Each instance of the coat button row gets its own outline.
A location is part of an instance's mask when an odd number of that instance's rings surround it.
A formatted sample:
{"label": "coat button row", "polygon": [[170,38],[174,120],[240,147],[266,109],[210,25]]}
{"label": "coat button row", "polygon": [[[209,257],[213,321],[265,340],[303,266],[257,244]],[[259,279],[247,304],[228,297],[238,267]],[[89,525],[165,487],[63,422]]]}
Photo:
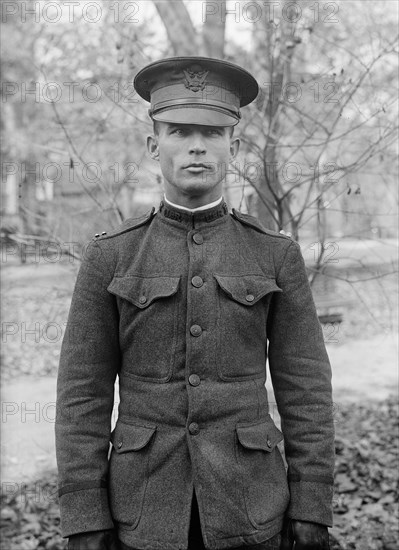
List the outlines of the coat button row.
{"label": "coat button row", "polygon": [[199,245],[203,244],[204,240],[203,236],[199,233],[195,233],[192,238],[195,243]]}
{"label": "coat button row", "polygon": [[192,285],[197,288],[199,288],[203,286],[203,282],[204,283],[202,278],[198,276],[194,276],[191,281]]}
{"label": "coat button row", "polygon": [[197,337],[201,335],[202,333],[202,328],[198,325],[192,325],[190,329],[190,333],[194,336]]}
{"label": "coat button row", "polygon": [[189,428],[189,433],[192,435],[198,435],[200,431],[200,429],[197,423],[194,422],[190,424],[188,430]]}
{"label": "coat button row", "polygon": [[188,379],[190,385],[195,386],[199,386],[201,382],[200,377],[196,374],[191,374]]}

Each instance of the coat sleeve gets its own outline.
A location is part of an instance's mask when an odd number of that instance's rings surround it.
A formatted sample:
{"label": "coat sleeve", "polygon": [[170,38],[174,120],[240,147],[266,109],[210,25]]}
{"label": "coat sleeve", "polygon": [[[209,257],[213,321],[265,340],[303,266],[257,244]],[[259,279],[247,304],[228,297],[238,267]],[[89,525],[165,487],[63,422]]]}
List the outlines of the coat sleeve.
{"label": "coat sleeve", "polygon": [[108,529],[114,527],[108,504],[107,480],[109,440],[114,399],[114,385],[120,362],[120,353],[118,341],[118,312],[114,297],[106,289],[113,276],[104,259],[99,243],[91,242],[87,249],[79,271],[73,295],[65,334],[62,345],[57,384],[57,399],[55,428],[57,461],[59,477],[59,491],[62,535],[65,537],[76,533]]}
{"label": "coat sleeve", "polygon": [[268,320],[269,355],[269,367],[284,436],[286,458],[288,465],[288,479],[291,495],[287,515],[293,519],[320,523],[332,527],[332,507],[334,460],[334,434],[331,377],[331,369],[306,272],[304,261],[298,244],[293,241],[286,248],[285,255],[277,276],[277,283],[283,292],[276,293],[273,299],[271,314]]}

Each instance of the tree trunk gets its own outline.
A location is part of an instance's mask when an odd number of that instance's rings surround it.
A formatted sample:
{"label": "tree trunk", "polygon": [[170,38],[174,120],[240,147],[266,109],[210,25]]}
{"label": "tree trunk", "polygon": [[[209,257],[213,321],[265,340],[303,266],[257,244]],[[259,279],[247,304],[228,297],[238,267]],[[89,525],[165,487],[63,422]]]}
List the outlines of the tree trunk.
{"label": "tree trunk", "polygon": [[15,111],[19,108],[18,103],[10,103],[3,103],[3,117],[4,133],[11,138],[10,140],[12,144],[9,149],[6,156],[8,160],[3,162],[3,172],[2,176],[4,184],[2,192],[2,203],[3,225],[21,231],[23,230],[23,223],[21,218],[19,209],[20,203],[19,199],[20,191],[21,168],[22,164],[19,160],[19,155],[14,143],[18,135]]}
{"label": "tree trunk", "polygon": [[225,31],[226,13],[225,15],[226,4],[226,0],[218,0],[211,3],[204,3],[202,13],[203,28],[202,31],[203,52],[205,56],[223,59],[224,54],[225,38]]}
{"label": "tree trunk", "polygon": [[224,54],[226,13],[225,15],[226,0],[216,0],[213,2],[203,4],[201,17],[203,23],[201,36],[199,36],[193,24],[189,13],[182,0],[175,0],[169,3],[164,0],[152,0],[165,27],[174,55],[179,56],[190,56],[201,55],[209,57],[223,58]]}
{"label": "tree trunk", "polygon": [[175,0],[172,2],[166,2],[163,0],[153,0],[155,6],[161,18],[164,25],[175,56],[191,56],[198,55],[198,37],[186,7],[182,0]]}

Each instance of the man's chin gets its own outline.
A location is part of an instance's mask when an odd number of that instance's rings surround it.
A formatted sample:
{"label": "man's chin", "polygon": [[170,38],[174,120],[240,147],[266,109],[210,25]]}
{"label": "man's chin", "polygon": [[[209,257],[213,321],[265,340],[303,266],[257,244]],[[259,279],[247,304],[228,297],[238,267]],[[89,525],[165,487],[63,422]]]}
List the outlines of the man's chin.
{"label": "man's chin", "polygon": [[183,181],[176,185],[184,192],[197,193],[203,193],[216,187],[220,182],[216,180],[216,181],[209,178],[203,177],[200,175],[195,177],[193,176],[185,178]]}

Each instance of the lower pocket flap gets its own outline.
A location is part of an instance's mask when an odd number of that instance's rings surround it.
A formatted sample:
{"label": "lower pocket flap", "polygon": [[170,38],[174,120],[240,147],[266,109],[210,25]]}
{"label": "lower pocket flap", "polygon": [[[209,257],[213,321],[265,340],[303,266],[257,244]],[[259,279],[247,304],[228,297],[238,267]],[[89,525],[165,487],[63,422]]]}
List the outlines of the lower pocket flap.
{"label": "lower pocket flap", "polygon": [[122,453],[130,451],[138,451],[148,444],[156,429],[156,426],[126,424],[122,422],[118,422],[115,428],[111,434],[111,438],[110,439],[116,452],[118,453]]}
{"label": "lower pocket flap", "polygon": [[255,424],[237,424],[236,429],[237,435],[240,442],[243,446],[249,449],[256,449],[271,452],[279,442],[283,440],[283,434],[275,425],[272,419],[270,417],[266,420]]}

